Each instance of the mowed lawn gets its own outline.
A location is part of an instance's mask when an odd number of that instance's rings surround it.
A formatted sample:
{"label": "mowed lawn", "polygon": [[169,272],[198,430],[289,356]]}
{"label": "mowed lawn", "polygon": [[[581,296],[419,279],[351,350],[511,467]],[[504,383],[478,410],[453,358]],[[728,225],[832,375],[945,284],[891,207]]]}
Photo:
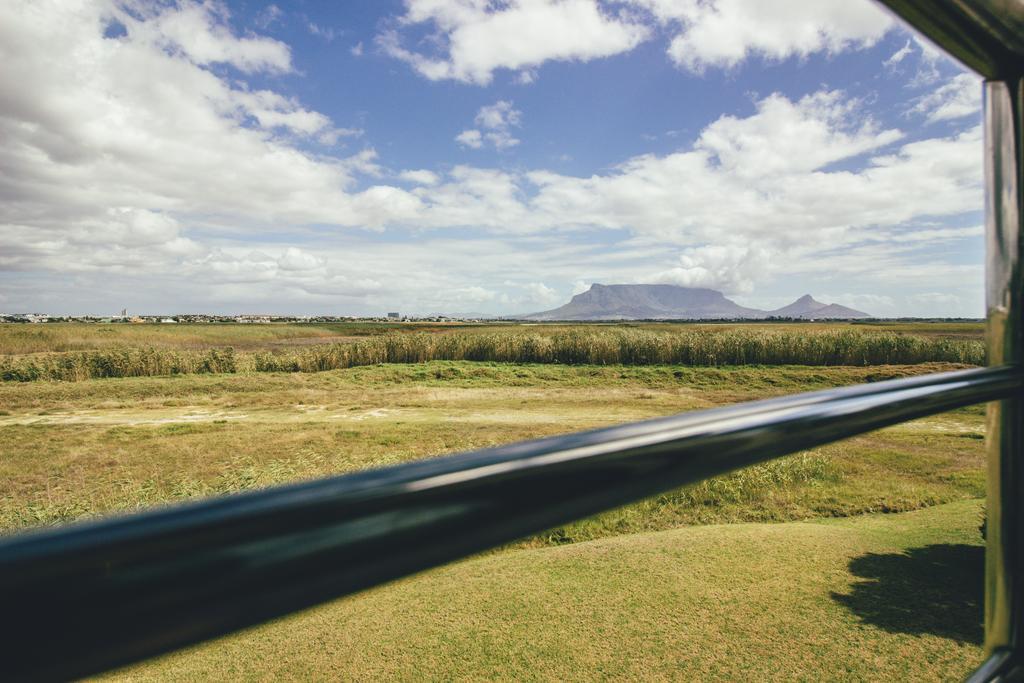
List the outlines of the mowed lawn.
{"label": "mowed lawn", "polygon": [[875,515],[801,523],[714,525],[622,536],[557,547],[505,551],[442,568],[218,641],[110,674],[111,680],[514,680],[519,681],[610,680],[959,681],[980,662],[982,565],[977,502],[964,501],[904,514]]}

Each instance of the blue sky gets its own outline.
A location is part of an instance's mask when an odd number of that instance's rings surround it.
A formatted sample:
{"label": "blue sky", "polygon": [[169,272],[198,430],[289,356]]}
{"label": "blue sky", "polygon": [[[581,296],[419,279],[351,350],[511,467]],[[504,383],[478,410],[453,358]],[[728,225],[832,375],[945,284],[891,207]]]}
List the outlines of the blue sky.
{"label": "blue sky", "polygon": [[378,314],[384,311],[513,314],[555,307],[594,282],[661,282],[718,288],[743,304],[773,309],[807,293],[883,316],[983,316],[980,81],[913,35],[869,0],[431,0],[324,2],[155,2],[148,0],[16,0],[0,7],[0,193],[0,311],[109,314],[124,307],[138,313],[231,312]]}

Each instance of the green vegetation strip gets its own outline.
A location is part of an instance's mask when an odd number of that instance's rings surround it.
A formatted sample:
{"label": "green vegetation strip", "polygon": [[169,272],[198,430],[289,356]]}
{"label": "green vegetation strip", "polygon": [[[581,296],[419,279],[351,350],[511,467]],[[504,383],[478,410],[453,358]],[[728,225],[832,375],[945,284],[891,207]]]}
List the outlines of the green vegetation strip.
{"label": "green vegetation strip", "polygon": [[961,681],[980,660],[982,560],[976,502],[966,501],[906,514],[801,523],[711,526],[618,537],[563,547],[504,551],[453,565],[230,637],[109,675],[120,681],[180,680],[779,680]]}
{"label": "green vegetation strip", "polygon": [[0,357],[0,378],[6,381],[60,380],[75,381],[98,378],[249,372],[316,372],[388,363],[425,363],[433,360],[574,365],[681,365],[685,366],[766,365],[856,366],[942,362],[982,365],[985,359],[984,345],[979,340],[844,329],[809,330],[780,328],[697,330],[681,332],[639,329],[587,328],[545,334],[510,330],[486,333],[467,331],[444,334],[383,334],[349,342],[237,354],[232,347],[195,350],[153,347],[124,348]]}

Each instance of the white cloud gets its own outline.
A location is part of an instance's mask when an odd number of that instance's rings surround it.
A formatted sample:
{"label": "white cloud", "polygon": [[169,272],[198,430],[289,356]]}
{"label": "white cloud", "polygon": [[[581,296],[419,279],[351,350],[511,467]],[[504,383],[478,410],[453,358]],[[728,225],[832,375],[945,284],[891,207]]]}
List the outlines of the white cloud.
{"label": "white cloud", "polygon": [[276,4],[269,4],[255,16],[254,22],[259,28],[265,30],[281,20],[284,13]]}
{"label": "white cloud", "polygon": [[436,54],[428,55],[405,48],[400,30],[383,31],[377,38],[378,45],[389,55],[408,63],[422,75],[431,80],[452,79],[482,85],[490,83],[496,70],[506,69],[523,73],[548,61],[586,61],[630,51],[649,36],[649,31],[644,25],[603,12],[595,0],[513,0],[498,4],[476,0],[455,0],[448,2],[433,0],[406,0],[406,13],[397,21],[400,29],[426,24],[435,30],[434,42],[441,46]]}
{"label": "white cloud", "polygon": [[[325,116],[275,92],[250,89],[237,79],[220,78],[200,63],[228,60],[240,67],[275,71],[289,67],[287,47],[258,37],[234,37],[217,5],[135,6],[131,14],[103,2],[41,2],[4,5],[0,10],[0,109],[0,143],[10,174],[0,177],[0,191],[12,199],[0,205],[0,222],[28,235],[26,242],[53,246],[62,233],[112,221],[109,211],[117,207],[160,214],[191,225],[211,224],[221,230],[250,232],[265,227],[314,223],[372,227],[403,218],[421,200],[394,188],[353,192],[356,177],[378,173],[372,149],[342,159],[306,153],[290,143],[292,136],[325,143],[356,132],[337,127]],[[105,40],[104,27],[115,18],[127,27],[127,35]],[[54,60],[47,46],[56,41],[75,59]],[[29,256],[24,244],[17,252]]]}
{"label": "white cloud", "polygon": [[486,133],[484,137],[490,143],[497,149],[502,150],[518,145],[521,141],[514,137],[506,130],[500,130]]}
{"label": "white cloud", "polygon": [[364,53],[364,47],[362,41],[358,42],[350,48],[350,52],[353,56],[357,57],[361,57]]}
{"label": "white cloud", "polygon": [[[885,147],[901,136],[897,131],[880,130],[858,109],[829,91],[791,102],[775,94],[759,101],[755,115],[742,119],[723,117],[706,128],[693,149],[663,156],[642,155],[626,161],[610,174],[578,179],[545,171],[528,174],[540,190],[531,204],[538,215],[550,218],[557,215],[568,224],[623,228],[689,245],[706,240],[721,242],[724,236],[772,236],[772,240],[828,239],[853,227],[898,223],[916,216],[970,210],[980,199],[980,149],[973,156],[969,150],[977,144],[977,132],[961,140],[943,139],[905,145],[894,155],[876,156],[862,172],[826,170],[830,164]],[[941,165],[942,171],[926,172],[927,164]]]}
{"label": "white cloud", "polygon": [[909,111],[913,113],[924,114],[928,122],[933,122],[980,115],[982,90],[981,78],[972,73],[965,72],[957,75],[931,92],[917,99],[915,104]]}
{"label": "white cloud", "polygon": [[500,100],[491,105],[485,106],[480,109],[475,119],[478,126],[487,129],[498,130],[520,125],[522,113],[514,108],[511,101]]}
{"label": "white cloud", "polygon": [[873,232],[870,238],[879,241],[900,243],[913,242],[926,242],[932,245],[950,242],[969,237],[981,237],[984,233],[984,227],[980,225],[965,227],[943,228],[929,228],[902,230],[878,230]]}
{"label": "white cloud", "polygon": [[301,249],[294,247],[288,247],[279,259],[277,259],[277,265],[282,269],[286,271],[307,271],[317,269],[323,267],[325,263],[324,259]]}
{"label": "white cloud", "polygon": [[561,302],[562,298],[557,291],[541,282],[531,282],[523,286],[525,296],[519,301],[522,303],[536,303],[542,305],[549,305],[557,302]]}
{"label": "white cloud", "polygon": [[526,69],[517,73],[515,79],[515,83],[519,85],[531,85],[537,78],[537,73],[535,69]]}
{"label": "white cloud", "polygon": [[679,30],[668,48],[669,57],[679,66],[698,73],[709,67],[733,67],[754,55],[769,60],[781,60],[794,56],[803,57],[820,52],[834,54],[849,49],[858,49],[873,46],[893,25],[891,17],[874,3],[860,0],[815,0],[809,3],[798,0],[631,0],[633,4],[649,10],[658,21]]}
{"label": "white cloud", "polygon": [[424,169],[410,170],[402,171],[398,176],[403,180],[420,185],[432,186],[437,184],[440,180],[439,176],[434,172]]}
{"label": "white cloud", "polygon": [[498,296],[497,292],[478,286],[471,286],[454,290],[452,293],[454,299],[461,302],[469,302],[478,303],[494,301]]}
{"label": "white cloud", "polygon": [[[26,291],[82,293],[110,288],[165,299],[169,290],[201,309],[208,298],[262,309],[264,301],[301,302],[329,311],[338,296],[398,310],[444,310],[446,293],[477,286],[496,295],[482,303],[497,309],[505,301],[557,302],[577,278],[625,282],[651,277],[740,290],[786,273],[824,279],[842,274],[892,283],[937,292],[946,280],[980,277],[980,267],[950,265],[924,249],[977,237],[977,217],[957,218],[981,207],[981,128],[905,144],[899,132],[873,123],[860,102],[830,90],[792,99],[776,94],[761,98],[748,115],[722,116],[671,154],[633,156],[611,169],[580,177],[539,169],[528,171],[472,167],[389,170],[370,148],[341,158],[316,145],[339,129],[338,123],[271,88],[253,89],[235,72],[209,66],[224,63],[276,73],[291,63],[237,56],[263,40],[258,36],[237,37],[217,5],[159,5],[159,11],[129,15],[100,1],[80,2],[0,3],[0,147],[6,170],[0,177],[0,272],[20,274],[5,280],[4,292],[12,302],[29,301]],[[499,145],[485,135],[514,131],[523,117],[508,100],[482,107],[473,118],[478,145]],[[159,32],[179,10],[207,22],[206,39],[225,45],[186,48]],[[103,39],[105,25],[119,16],[129,31],[122,37]],[[507,280],[526,283],[505,294],[487,283]],[[388,240],[366,234],[366,229],[396,231]],[[53,59],[53,43],[75,59]],[[198,55],[229,55],[227,62]]]}
{"label": "white cloud", "polygon": [[480,149],[483,145],[483,135],[479,130],[473,129],[468,129],[463,131],[454,138],[460,145],[476,149]]}
{"label": "white cloud", "polygon": [[713,153],[724,167],[739,175],[765,176],[778,172],[810,171],[821,168],[830,163],[882,147],[901,138],[902,134],[894,129],[879,131],[876,123],[869,117],[863,116],[861,104],[855,100],[846,100],[840,91],[821,91],[793,102],[778,94],[770,95],[757,103],[757,115],[741,119],[731,116],[723,116],[706,128],[699,137],[698,146]]}
{"label": "white cloud", "polygon": [[925,292],[909,297],[911,302],[919,304],[933,305],[937,304],[954,308],[959,306],[961,302],[960,297],[946,292]]}
{"label": "white cloud", "polygon": [[921,53],[923,60],[927,62],[934,62],[938,61],[946,56],[944,52],[936,46],[929,40],[914,32],[912,35],[912,39]]}
{"label": "white cloud", "polygon": [[313,35],[322,38],[328,42],[332,42],[337,35],[336,31],[332,28],[328,26],[322,26],[311,21],[307,22],[307,30]]}
{"label": "white cloud", "polygon": [[572,287],[572,295],[574,296],[580,294],[589,290],[592,285],[592,283],[577,279],[573,282]]}
{"label": "white cloud", "polygon": [[287,45],[267,37],[239,37],[233,34],[226,22],[228,13],[222,4],[183,1],[173,6],[162,6],[139,2],[127,2],[133,12],[117,11],[116,16],[126,27],[133,41],[144,41],[187,56],[194,64],[203,65],[218,63],[229,64],[246,73],[265,71],[284,72],[291,70],[291,54]]}
{"label": "white cloud", "polygon": [[482,107],[478,112],[474,120],[478,128],[465,130],[454,139],[464,146],[480,150],[486,142],[500,151],[517,145],[521,142],[511,134],[511,128],[520,126],[522,112],[515,109],[510,101],[500,100],[493,104]]}
{"label": "white cloud", "polygon": [[911,45],[911,40],[908,39],[903,47],[896,51],[882,63],[888,67],[893,67],[903,61],[908,56],[913,53],[913,49]]}
{"label": "white cloud", "polygon": [[753,291],[755,284],[763,280],[768,273],[771,254],[765,249],[747,245],[727,244],[685,249],[679,256],[680,265],[671,269],[655,273],[642,279],[647,282],[679,285],[689,287],[703,287],[720,289],[728,293],[745,293]]}
{"label": "white cloud", "polygon": [[917,70],[909,84],[913,87],[930,87],[943,78],[940,66],[954,63],[951,57],[937,47],[933,43],[916,32],[907,29],[911,40],[919,56],[917,64]]}

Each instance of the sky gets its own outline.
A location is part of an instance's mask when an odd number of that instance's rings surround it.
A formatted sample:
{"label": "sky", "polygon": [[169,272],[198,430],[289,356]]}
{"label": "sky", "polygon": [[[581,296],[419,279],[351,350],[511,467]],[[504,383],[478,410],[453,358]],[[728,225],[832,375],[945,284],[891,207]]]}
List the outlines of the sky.
{"label": "sky", "polygon": [[744,305],[776,309],[807,293],[879,316],[983,317],[983,260],[981,82],[870,0],[313,0],[282,1],[8,0],[0,4],[0,312],[75,314],[273,313],[298,315],[515,314],[554,308],[595,283],[665,283],[717,289]]}

